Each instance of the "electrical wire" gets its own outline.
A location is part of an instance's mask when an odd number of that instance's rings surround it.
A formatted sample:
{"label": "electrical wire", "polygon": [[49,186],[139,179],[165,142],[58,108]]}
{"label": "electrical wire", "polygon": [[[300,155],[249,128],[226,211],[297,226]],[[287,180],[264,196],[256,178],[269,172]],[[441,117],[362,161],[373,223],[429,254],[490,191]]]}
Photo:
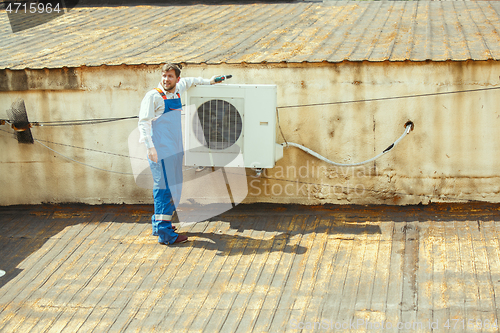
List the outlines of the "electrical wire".
{"label": "electrical wire", "polygon": [[37,141],[42,142],[58,145],[84,150],[100,153],[116,156],[130,158],[136,159],[143,160],[147,161],[147,158],[144,158],[132,156],[121,154],[109,152],[104,151],[90,148],[82,147],[66,144],[51,141],[38,139]]}
{"label": "electrical wire", "polygon": [[56,153],[61,156],[76,163],[95,169],[112,173],[128,175],[135,175],[134,173],[122,172],[111,170],[101,168],[91,165],[81,162],[65,155],[47,146],[35,138],[34,141],[38,143],[53,152]]}
{"label": "electrical wire", "polygon": [[357,100],[342,101],[319,103],[305,104],[299,105],[279,106],[278,109],[294,108],[305,107],[324,106],[329,105],[335,105],[355,103],[368,102],[378,101],[393,100],[411,98],[435,96],[453,94],[465,93],[483,91],[496,90],[500,89],[500,87],[491,87],[487,88],[480,88],[476,89],[453,91],[447,92],[443,92],[420,94],[410,95],[387,97],[377,98]]}
{"label": "electrical wire", "polygon": [[132,119],[137,119],[139,116],[128,116],[130,117],[107,118],[84,119],[80,120],[70,120],[38,122],[32,123],[36,126],[64,126],[85,125],[103,123],[118,121]]}
{"label": "electrical wire", "polygon": [[[63,154],[41,143],[45,142],[80,149],[96,152],[117,156],[121,157],[132,158],[146,161],[149,159],[145,158],[137,157],[121,154],[107,152],[88,148],[69,145],[50,141],[34,139],[37,142],[48,149],[54,152],[67,159],[86,166],[99,170],[114,173],[129,175],[137,175],[133,173],[118,172],[118,171],[104,169],[97,167],[78,161]],[[185,171],[189,170],[194,169],[194,167],[190,168],[182,169]]]}
{"label": "electrical wire", "polygon": [[283,133],[280,123],[279,113],[279,109],[277,107],[276,111],[278,127],[280,131],[282,137],[285,142],[285,144],[289,144],[288,143]]}
{"label": "electrical wire", "polygon": [[[104,123],[132,119],[137,119],[139,116],[127,116],[129,117],[107,118],[97,118],[91,119],[71,120],[52,121],[38,122],[30,122],[30,127],[34,127],[38,126],[42,127],[55,126],[69,126],[88,125]],[[0,119],[0,123],[7,123],[12,125],[12,121],[7,119]]]}

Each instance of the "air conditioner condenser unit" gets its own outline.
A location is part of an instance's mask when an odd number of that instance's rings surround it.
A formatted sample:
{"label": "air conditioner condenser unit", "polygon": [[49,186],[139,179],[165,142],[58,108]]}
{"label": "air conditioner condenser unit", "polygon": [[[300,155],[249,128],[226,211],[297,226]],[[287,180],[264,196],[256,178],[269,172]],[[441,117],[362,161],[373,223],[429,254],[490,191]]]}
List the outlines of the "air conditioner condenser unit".
{"label": "air conditioner condenser unit", "polygon": [[283,146],[276,143],[276,108],[277,90],[276,85],[258,85],[219,84],[195,86],[188,90],[186,97],[186,111],[184,123],[185,148],[185,165],[192,166],[237,167],[260,168],[271,168],[275,166],[275,162],[283,157]]}

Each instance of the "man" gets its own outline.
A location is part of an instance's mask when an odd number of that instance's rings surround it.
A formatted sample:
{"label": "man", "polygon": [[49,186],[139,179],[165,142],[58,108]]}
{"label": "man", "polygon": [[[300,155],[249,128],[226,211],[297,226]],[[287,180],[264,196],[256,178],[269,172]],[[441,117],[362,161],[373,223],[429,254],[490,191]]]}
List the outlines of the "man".
{"label": "man", "polygon": [[182,166],[183,152],[181,122],[181,113],[182,109],[181,94],[194,85],[202,85],[215,84],[216,75],[209,80],[201,78],[181,78],[179,66],[168,63],[162,67],[162,77],[157,88],[148,92],[142,101],[140,109],[138,126],[140,134],[140,142],[144,142],[147,148],[148,159],[154,180],[153,194],[154,198],[154,214],[152,218],[153,235],[158,236],[159,243],[164,244],[184,243],[188,240],[187,236],[177,234],[172,224],[172,216],[180,200],[182,187]]}

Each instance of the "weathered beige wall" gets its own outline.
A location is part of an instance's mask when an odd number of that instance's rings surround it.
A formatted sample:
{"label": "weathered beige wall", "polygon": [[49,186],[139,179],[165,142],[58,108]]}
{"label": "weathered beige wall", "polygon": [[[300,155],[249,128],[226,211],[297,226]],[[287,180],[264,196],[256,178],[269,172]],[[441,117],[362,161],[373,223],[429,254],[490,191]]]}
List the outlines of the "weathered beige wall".
{"label": "weathered beige wall", "polygon": [[[414,121],[415,129],[392,151],[373,163],[357,168],[341,168],[328,165],[295,148],[285,148],[284,158],[260,178],[254,178],[252,170],[248,170],[249,193],[245,202],[271,202],[313,204],[331,203],[378,204],[411,204],[441,201],[480,200],[500,202],[500,135],[499,90],[308,107],[279,109],[280,123],[287,140],[304,145],[333,160],[344,163],[362,161],[379,153],[401,135],[407,120]],[[489,88],[500,85],[500,63],[492,61],[480,62],[407,62],[315,64],[221,65],[191,65],[184,68],[183,75],[210,77],[215,74],[233,74],[230,83],[265,83],[278,85],[278,105],[297,105],[435,93],[463,90]],[[136,115],[144,93],[158,84],[159,66],[104,66],[95,68],[80,68],[65,72],[60,70],[28,71],[22,73],[2,72],[0,103],[5,111],[17,97],[24,98],[30,121],[42,121],[116,117]],[[80,165],[60,157],[38,144],[31,145],[19,144],[8,133],[0,132],[2,185],[0,204],[4,205],[49,202],[118,203],[152,203],[150,191],[138,187],[131,176],[108,173]],[[70,145],[120,154],[128,155],[127,137],[137,124],[136,119],[119,122],[70,127],[39,127],[31,129],[35,138]],[[45,144],[80,161],[106,169],[131,173],[129,158],[47,143]],[[280,144],[283,140],[278,131],[277,139]],[[2,125],[1,130],[10,131],[8,127]],[[16,77],[25,81],[16,84]]]}

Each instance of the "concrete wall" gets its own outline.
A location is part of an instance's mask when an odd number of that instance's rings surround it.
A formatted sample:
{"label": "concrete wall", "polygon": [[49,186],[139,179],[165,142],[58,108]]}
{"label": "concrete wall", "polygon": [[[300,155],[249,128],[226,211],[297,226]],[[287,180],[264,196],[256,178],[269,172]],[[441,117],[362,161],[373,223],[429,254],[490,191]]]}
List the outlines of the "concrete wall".
{"label": "concrete wall", "polygon": [[[402,134],[406,121],[412,120],[416,127],[396,148],[373,163],[357,168],[333,167],[295,148],[286,148],[282,159],[260,178],[255,178],[252,170],[247,170],[248,192],[245,202],[270,202],[312,204],[412,204],[442,201],[481,200],[492,202],[500,202],[500,135],[499,90],[485,91],[296,108],[279,109],[280,124],[287,141],[302,144],[334,161],[345,163],[366,160],[382,151]],[[278,85],[278,106],[349,101],[488,88],[500,85],[500,63],[492,61],[479,62],[405,62],[316,64],[210,65],[190,65],[183,68],[183,76],[202,76],[208,78],[215,74],[233,74],[230,83],[264,83]],[[160,75],[159,66],[104,66],[88,68],[12,71],[0,71],[0,104],[5,111],[16,98],[24,98],[30,122],[131,116],[137,114],[143,94],[157,85]],[[18,144],[8,126],[0,126],[2,188],[0,198],[0,205],[29,204],[48,202],[118,203],[152,203],[151,192],[136,185],[132,176],[105,172],[78,164],[63,158],[39,144]],[[48,146],[77,160],[100,168],[122,172],[132,172],[128,155],[127,138],[138,122],[134,119],[116,122],[82,126],[32,128],[33,136]],[[277,142],[284,142],[277,130]]]}

